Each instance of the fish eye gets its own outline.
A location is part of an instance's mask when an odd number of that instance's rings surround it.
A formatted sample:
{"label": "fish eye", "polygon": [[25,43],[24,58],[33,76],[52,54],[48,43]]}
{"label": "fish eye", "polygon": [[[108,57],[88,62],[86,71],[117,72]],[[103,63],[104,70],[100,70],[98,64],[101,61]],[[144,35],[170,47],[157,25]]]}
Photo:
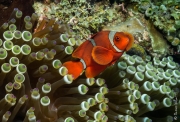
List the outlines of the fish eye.
{"label": "fish eye", "polygon": [[115,38],[115,41],[119,41],[120,39],[117,35]]}

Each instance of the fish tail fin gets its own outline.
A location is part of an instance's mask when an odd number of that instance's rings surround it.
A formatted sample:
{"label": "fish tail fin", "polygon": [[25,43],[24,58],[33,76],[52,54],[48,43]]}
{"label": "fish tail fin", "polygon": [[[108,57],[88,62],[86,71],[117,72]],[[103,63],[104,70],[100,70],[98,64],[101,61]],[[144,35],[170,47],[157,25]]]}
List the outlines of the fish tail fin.
{"label": "fish tail fin", "polygon": [[74,78],[74,79],[78,78],[83,71],[83,64],[79,61],[69,61],[64,63],[63,62],[63,66],[65,66],[68,70],[68,74],[72,74]]}

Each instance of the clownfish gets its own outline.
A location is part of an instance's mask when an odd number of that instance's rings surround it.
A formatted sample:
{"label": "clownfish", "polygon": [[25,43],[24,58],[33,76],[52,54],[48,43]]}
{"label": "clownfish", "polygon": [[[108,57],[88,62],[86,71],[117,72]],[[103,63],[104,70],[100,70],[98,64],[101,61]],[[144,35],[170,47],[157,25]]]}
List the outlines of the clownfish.
{"label": "clownfish", "polygon": [[90,38],[84,42],[73,52],[72,57],[77,58],[79,59],[76,61],[68,61],[62,64],[68,69],[68,74],[72,74],[74,78],[75,79],[79,77],[85,69],[85,74],[87,78],[91,78],[96,76],[99,74],[109,66],[113,64],[122,56],[123,52],[128,51],[132,46],[134,42],[134,38],[133,37],[130,33],[124,32],[106,31],[102,31],[95,34]]}

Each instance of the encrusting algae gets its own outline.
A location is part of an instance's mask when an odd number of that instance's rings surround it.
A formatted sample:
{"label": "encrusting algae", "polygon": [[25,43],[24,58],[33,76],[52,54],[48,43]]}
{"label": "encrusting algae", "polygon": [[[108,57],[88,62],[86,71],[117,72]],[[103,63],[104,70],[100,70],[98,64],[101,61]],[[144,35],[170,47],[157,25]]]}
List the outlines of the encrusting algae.
{"label": "encrusting algae", "polygon": [[180,83],[180,77],[179,64],[173,61],[173,57],[165,57],[161,59],[155,57],[153,58],[147,55],[144,60],[140,56],[123,54],[121,58],[115,64],[110,66],[103,72],[96,77],[92,78],[86,78],[83,74],[74,80],[72,75],[68,73],[67,67],[62,66],[63,63],[70,60],[74,60],[71,56],[72,52],[82,43],[71,30],[71,27],[67,24],[61,24],[53,18],[51,19],[43,19],[36,28],[35,30],[32,29],[38,18],[37,14],[34,13],[30,16],[25,16],[22,26],[20,26],[20,20],[22,16],[22,12],[15,7],[8,22],[3,24],[0,29],[1,44],[0,51],[1,70],[0,77],[0,87],[1,91],[0,96],[0,120],[3,122],[73,122],[137,122],[154,122],[158,121],[167,122],[171,122],[177,118],[180,111],[179,89]]}

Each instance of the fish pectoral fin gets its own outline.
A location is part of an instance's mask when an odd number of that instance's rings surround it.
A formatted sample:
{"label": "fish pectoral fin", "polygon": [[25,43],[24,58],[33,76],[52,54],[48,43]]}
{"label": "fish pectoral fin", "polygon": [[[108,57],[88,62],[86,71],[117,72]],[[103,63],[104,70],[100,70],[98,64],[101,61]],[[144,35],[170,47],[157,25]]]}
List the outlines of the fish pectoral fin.
{"label": "fish pectoral fin", "polygon": [[113,57],[113,52],[110,50],[109,50],[106,48],[99,46],[95,46],[92,51],[92,58],[93,58],[95,62],[101,65],[106,65],[110,63],[112,61]]}

